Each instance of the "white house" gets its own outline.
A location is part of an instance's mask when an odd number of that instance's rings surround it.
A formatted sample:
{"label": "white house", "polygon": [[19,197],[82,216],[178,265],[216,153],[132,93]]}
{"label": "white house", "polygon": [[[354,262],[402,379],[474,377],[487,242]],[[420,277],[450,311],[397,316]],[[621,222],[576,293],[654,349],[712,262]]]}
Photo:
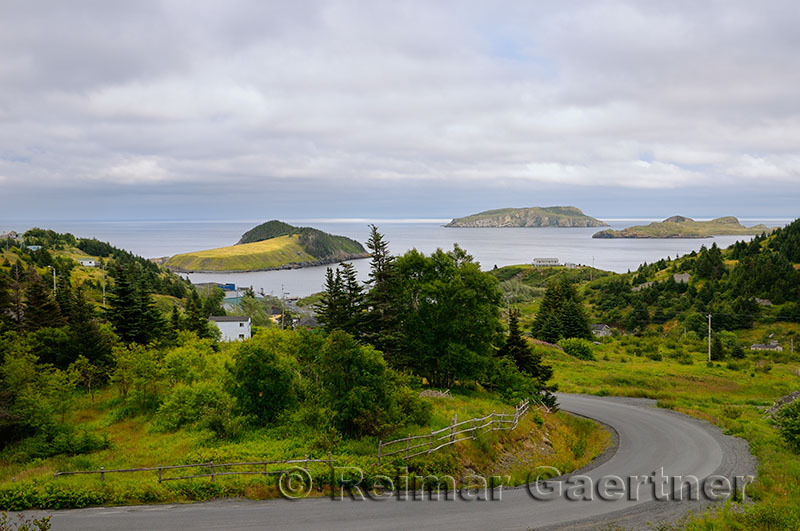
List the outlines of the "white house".
{"label": "white house", "polygon": [[560,265],[559,258],[534,258],[532,266],[537,267],[554,267]]}
{"label": "white house", "polygon": [[222,341],[241,341],[251,338],[251,321],[249,317],[243,316],[212,316],[208,319],[218,327],[222,335]]}
{"label": "white house", "polygon": [[81,266],[90,267],[96,267],[96,263],[95,259],[91,258],[86,258],[84,259],[79,259],[78,261]]}

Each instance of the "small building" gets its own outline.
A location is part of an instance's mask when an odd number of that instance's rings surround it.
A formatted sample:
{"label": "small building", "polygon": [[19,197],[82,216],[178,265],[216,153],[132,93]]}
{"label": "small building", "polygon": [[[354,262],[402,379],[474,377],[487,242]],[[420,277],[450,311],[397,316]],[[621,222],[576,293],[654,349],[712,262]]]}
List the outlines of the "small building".
{"label": "small building", "polygon": [[688,283],[690,279],[690,274],[688,273],[674,273],[673,276],[674,281],[678,283]]}
{"label": "small building", "polygon": [[559,258],[534,258],[532,264],[535,267],[555,267],[560,265]]}
{"label": "small building", "polygon": [[783,347],[775,341],[771,341],[767,344],[755,344],[751,345],[750,350],[757,351],[770,351],[781,352],[783,351]]}
{"label": "small building", "polygon": [[563,265],[568,269],[576,269],[579,267],[578,264],[576,264],[571,262],[567,262]]}
{"label": "small building", "polygon": [[92,258],[87,258],[83,259],[79,259],[78,261],[81,266],[88,267],[96,267],[96,260]]}
{"label": "small building", "polygon": [[613,329],[609,325],[605,324],[591,324],[590,327],[592,332],[594,336],[599,337],[606,337],[611,335]]}
{"label": "small building", "polygon": [[250,317],[244,316],[212,316],[208,318],[220,331],[222,335],[221,341],[243,341],[251,338],[251,321]]}
{"label": "small building", "polygon": [[9,239],[13,240],[17,240],[19,237],[18,233],[15,231],[6,231],[8,232],[4,232],[0,233],[0,240],[5,240]]}
{"label": "small building", "polygon": [[770,300],[766,299],[759,298],[755,298],[755,301],[758,305],[763,306],[772,306],[772,302]]}
{"label": "small building", "polygon": [[35,252],[41,250],[42,246],[38,245],[29,245],[27,246],[26,247],[28,251]]}
{"label": "small building", "polygon": [[296,326],[304,328],[317,328],[320,326],[316,318],[312,315],[305,315],[297,322]]}

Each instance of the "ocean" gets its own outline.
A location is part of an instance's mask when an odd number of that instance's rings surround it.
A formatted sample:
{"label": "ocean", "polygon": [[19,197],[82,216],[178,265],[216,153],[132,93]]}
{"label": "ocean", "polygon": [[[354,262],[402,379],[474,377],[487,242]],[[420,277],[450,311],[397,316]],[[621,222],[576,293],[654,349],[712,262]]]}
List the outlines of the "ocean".
{"label": "ocean", "polygon": [[[726,236],[704,239],[595,239],[591,237],[599,228],[445,228],[446,219],[384,220],[350,219],[298,219],[285,221],[294,225],[311,226],[333,234],[348,236],[363,243],[369,235],[369,223],[375,223],[388,241],[391,252],[399,255],[413,247],[427,254],[439,248],[450,249],[456,242],[476,259],[484,270],[513,264],[530,263],[534,257],[549,257],[617,272],[635,270],[642,263],[685,254],[716,242],[719,247],[725,247],[744,237]],[[35,226],[73,234],[79,237],[94,237],[148,258],[167,256],[184,252],[232,245],[240,238],[241,234],[265,220],[231,220],[227,221],[50,221],[0,222],[0,232],[7,230],[23,231]],[[255,290],[279,296],[302,297],[319,291],[323,288],[326,266],[301,269],[229,274],[201,273],[187,275],[192,282],[233,282],[240,286],[252,286]],[[604,219],[615,229],[652,222],[657,219]],[[763,223],[769,226],[784,226],[790,219],[744,219],[740,222],[748,226]],[[369,260],[355,260],[354,264],[362,281],[367,279]]]}

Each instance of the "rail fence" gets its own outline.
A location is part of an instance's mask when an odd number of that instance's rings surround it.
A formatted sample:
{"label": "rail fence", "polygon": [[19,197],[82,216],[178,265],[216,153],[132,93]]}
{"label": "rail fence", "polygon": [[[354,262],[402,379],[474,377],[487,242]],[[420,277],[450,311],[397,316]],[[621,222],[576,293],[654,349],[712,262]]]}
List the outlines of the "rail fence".
{"label": "rail fence", "polygon": [[383,458],[400,455],[402,459],[409,459],[424,454],[428,454],[461,441],[476,439],[479,433],[503,430],[510,431],[516,428],[521,417],[530,410],[530,400],[525,400],[516,406],[513,413],[499,413],[495,411],[483,417],[474,418],[459,422],[456,413],[450,426],[437,430],[433,430],[428,434],[412,436],[410,433],[407,437],[386,442],[378,441],[377,464],[380,465]]}
{"label": "rail fence", "polygon": [[[327,464],[332,474],[334,469],[334,462],[329,451],[327,459],[309,459],[307,455],[302,459],[280,460],[269,460],[250,462],[218,463],[213,462],[176,465],[161,465],[157,466],[125,469],[106,469],[101,466],[99,470],[85,471],[71,471],[55,472],[54,477],[82,474],[99,474],[101,482],[105,483],[105,475],[112,473],[127,473],[152,471],[158,474],[158,483],[169,481],[208,477],[213,482],[217,476],[236,475],[262,475],[266,477],[271,474],[281,474],[288,471],[282,469],[278,470],[270,469],[275,465],[292,465],[296,467],[301,466],[307,470],[309,464],[320,463]],[[189,468],[198,468],[203,469],[202,473],[196,474],[164,477],[164,473],[169,471]],[[250,467],[250,470],[229,470],[236,467]],[[216,471],[219,469],[226,469],[223,471]]]}

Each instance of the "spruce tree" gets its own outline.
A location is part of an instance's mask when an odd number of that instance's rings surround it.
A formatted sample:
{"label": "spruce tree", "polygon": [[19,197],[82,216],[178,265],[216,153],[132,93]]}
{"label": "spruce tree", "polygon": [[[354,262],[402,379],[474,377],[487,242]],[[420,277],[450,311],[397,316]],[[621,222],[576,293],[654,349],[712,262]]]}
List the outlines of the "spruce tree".
{"label": "spruce tree", "polygon": [[356,271],[352,263],[341,263],[341,283],[343,294],[343,302],[342,306],[343,318],[342,329],[357,338],[363,335],[362,325],[363,327],[364,298],[363,287],[358,280]]}
{"label": "spruce tree", "polygon": [[115,282],[109,297],[109,306],[107,310],[107,318],[114,326],[118,335],[124,342],[145,344],[160,336],[163,329],[163,322],[154,306],[149,292],[139,281],[136,263],[123,266],[118,264],[114,271],[115,275]]}
{"label": "spruce tree", "polygon": [[203,305],[196,290],[192,290],[186,305],[186,315],[184,321],[184,328],[197,334],[201,338],[210,337],[208,315],[206,315]]}
{"label": "spruce tree", "polygon": [[375,225],[370,225],[370,236],[366,244],[371,254],[370,272],[367,284],[369,289],[365,296],[365,304],[367,308],[364,325],[364,338],[377,349],[383,352],[385,358],[390,365],[396,368],[399,346],[403,340],[399,320],[398,307],[396,294],[398,286],[395,264],[395,258],[389,253],[388,244]]}
{"label": "spruce tree", "polygon": [[112,361],[113,335],[102,333],[94,307],[85,299],[82,288],[78,287],[73,293],[71,303],[71,314],[69,322],[69,326],[72,338],[72,355],[67,364],[72,363],[82,356],[95,366],[106,367],[110,365]]}
{"label": "spruce tree", "polygon": [[317,307],[316,316],[318,320],[323,326],[325,330],[329,332],[336,329],[342,329],[343,324],[342,311],[344,296],[344,291],[342,285],[341,274],[338,268],[334,271],[332,268],[328,267],[326,271],[326,277],[325,290]]}
{"label": "spruce tree", "polygon": [[53,296],[52,289],[31,266],[27,273],[27,284],[24,291],[25,299],[23,307],[23,324],[26,331],[34,331],[46,327],[58,327],[64,324],[60,309]]}
{"label": "spruce tree", "polygon": [[11,288],[11,278],[4,272],[0,270],[0,333],[4,330],[6,326],[10,326],[11,322],[11,303],[12,299],[10,290]]}

